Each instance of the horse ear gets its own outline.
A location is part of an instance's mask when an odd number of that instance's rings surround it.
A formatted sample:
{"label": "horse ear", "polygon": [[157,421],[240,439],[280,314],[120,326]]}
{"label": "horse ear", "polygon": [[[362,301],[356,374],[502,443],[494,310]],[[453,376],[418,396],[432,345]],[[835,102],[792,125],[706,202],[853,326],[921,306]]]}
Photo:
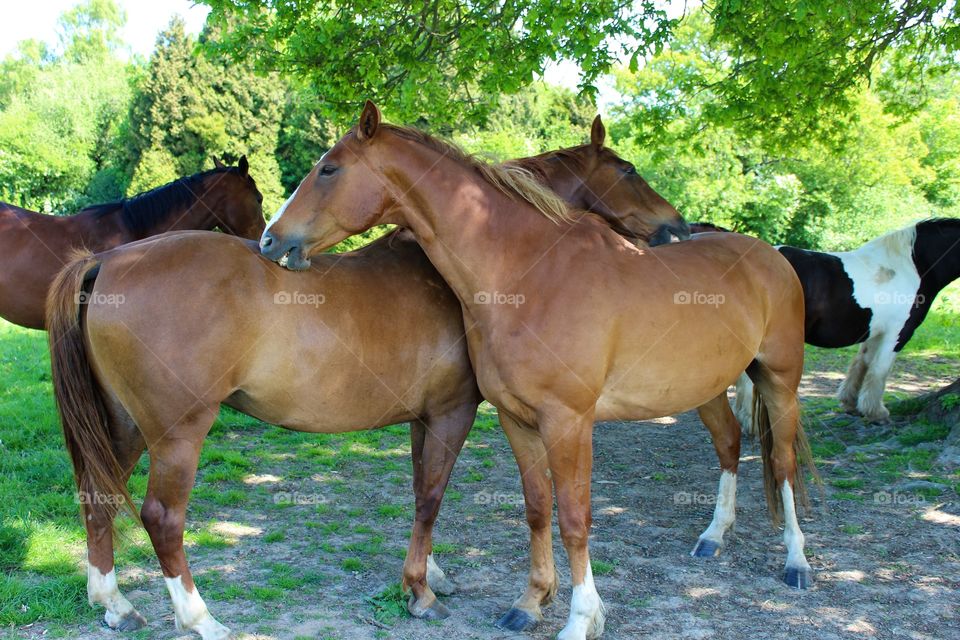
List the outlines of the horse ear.
{"label": "horse ear", "polygon": [[381,120],[381,113],[377,106],[371,101],[367,99],[356,129],[356,136],[359,141],[364,142],[372,138],[376,133],[379,127]]}
{"label": "horse ear", "polygon": [[604,147],[605,137],[605,128],[600,115],[598,114],[593,121],[591,131],[591,142],[595,147],[600,148]]}
{"label": "horse ear", "polygon": [[216,156],[212,156],[212,160],[216,169],[223,169],[226,167],[225,166],[221,160]]}
{"label": "horse ear", "polygon": [[247,158],[244,154],[240,159],[238,164],[238,168],[240,173],[242,177],[247,177],[249,173],[249,166]]}

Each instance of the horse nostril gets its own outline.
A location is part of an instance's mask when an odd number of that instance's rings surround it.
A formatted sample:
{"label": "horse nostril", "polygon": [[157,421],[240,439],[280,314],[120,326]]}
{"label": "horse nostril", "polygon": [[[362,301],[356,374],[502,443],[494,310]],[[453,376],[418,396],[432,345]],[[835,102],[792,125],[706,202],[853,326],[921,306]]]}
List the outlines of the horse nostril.
{"label": "horse nostril", "polygon": [[270,248],[273,243],[273,239],[272,236],[265,232],[260,241],[259,245],[261,250],[266,250]]}

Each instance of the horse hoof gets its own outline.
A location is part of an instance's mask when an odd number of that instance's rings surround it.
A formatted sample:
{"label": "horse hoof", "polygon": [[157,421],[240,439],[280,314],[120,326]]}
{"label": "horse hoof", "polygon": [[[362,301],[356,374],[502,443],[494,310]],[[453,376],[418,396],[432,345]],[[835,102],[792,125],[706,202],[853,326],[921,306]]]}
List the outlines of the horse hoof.
{"label": "horse hoof", "polygon": [[413,617],[429,621],[438,621],[448,618],[451,614],[450,610],[438,600],[434,599],[432,603],[428,606],[421,606],[412,595],[408,602],[408,611]]}
{"label": "horse hoof", "polygon": [[720,554],[721,546],[715,541],[707,539],[700,539],[691,554],[693,557],[708,558],[716,557]]}
{"label": "horse hoof", "polygon": [[784,573],[784,581],[788,586],[799,589],[807,589],[812,586],[814,581],[812,569],[807,568],[797,568],[787,567]]}
{"label": "horse hoof", "polygon": [[495,626],[498,628],[515,632],[523,632],[531,630],[538,624],[539,620],[534,616],[523,610],[513,607],[497,621]]}
{"label": "horse hoof", "polygon": [[427,581],[432,591],[436,594],[446,596],[453,595],[457,590],[456,584],[451,580],[445,576],[441,578],[436,578]]}
{"label": "horse hoof", "polygon": [[138,630],[147,626],[147,621],[138,611],[133,610],[116,620],[112,620],[109,613],[102,621],[102,626],[116,631],[125,632],[129,632]]}

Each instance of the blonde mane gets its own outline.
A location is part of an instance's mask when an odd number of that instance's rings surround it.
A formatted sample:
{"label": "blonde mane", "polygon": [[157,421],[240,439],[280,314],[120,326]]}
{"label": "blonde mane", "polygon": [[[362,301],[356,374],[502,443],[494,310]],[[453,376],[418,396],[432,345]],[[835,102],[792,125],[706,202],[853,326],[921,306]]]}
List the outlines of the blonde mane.
{"label": "blonde mane", "polygon": [[380,128],[385,128],[397,136],[423,145],[430,149],[460,162],[476,170],[482,178],[508,196],[520,198],[532,206],[546,218],[557,224],[574,221],[576,217],[571,211],[565,201],[540,181],[530,169],[512,164],[490,164],[462,150],[455,145],[415,129],[381,123]]}

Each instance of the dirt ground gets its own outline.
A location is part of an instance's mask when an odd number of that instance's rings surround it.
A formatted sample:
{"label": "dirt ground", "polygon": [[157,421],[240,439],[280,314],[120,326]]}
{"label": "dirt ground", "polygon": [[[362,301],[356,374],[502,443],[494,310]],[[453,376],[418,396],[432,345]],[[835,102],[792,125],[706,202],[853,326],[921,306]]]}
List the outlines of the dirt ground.
{"label": "dirt ground", "polygon": [[[929,497],[897,489],[916,475],[910,468],[891,484],[876,470],[885,457],[882,447],[862,447],[879,429],[828,411],[807,412],[812,440],[829,437],[844,445],[820,464],[824,493],[812,489],[813,512],[802,521],[808,558],[816,573],[816,587],[806,592],[793,591],[779,581],[786,550],[768,521],[756,449],[744,444],[736,525],[718,559],[691,559],[689,552],[710,519],[719,470],[710,440],[694,413],[643,423],[599,424],[595,435],[594,520],[591,543],[597,586],[608,610],[605,639],[659,638],[960,638],[960,515],[955,478],[943,496]],[[566,620],[570,595],[569,572],[556,528],[553,534],[562,590],[537,630],[524,636],[499,631],[492,624],[526,585],[527,537],[517,471],[504,437],[497,429],[474,433],[458,465],[436,529],[439,562],[460,589],[443,600],[454,615],[441,623],[426,623],[403,616],[379,615],[370,599],[398,581],[411,518],[406,449],[383,451],[396,464],[381,473],[376,463],[353,465],[293,480],[284,473],[285,456],[279,455],[251,480],[274,491],[329,494],[329,506],[320,513],[313,503],[277,510],[251,504],[202,511],[232,543],[218,548],[198,545],[188,551],[198,583],[214,615],[243,639],[313,638],[441,640],[554,637]],[[146,556],[136,566],[119,567],[122,589],[151,623],[148,630],[132,637],[176,638],[171,608],[154,558]],[[804,400],[829,406],[841,377],[830,369],[806,377],[803,390]],[[918,378],[899,365],[887,391],[917,392]],[[67,632],[82,640],[119,636],[101,628],[91,619]],[[41,624],[18,630],[21,637],[41,637],[45,630]],[[856,489],[839,489],[832,480],[853,477]],[[922,387],[932,389],[949,380],[922,379]],[[400,515],[377,508],[384,505],[405,505]],[[338,475],[348,488],[329,492]]]}

